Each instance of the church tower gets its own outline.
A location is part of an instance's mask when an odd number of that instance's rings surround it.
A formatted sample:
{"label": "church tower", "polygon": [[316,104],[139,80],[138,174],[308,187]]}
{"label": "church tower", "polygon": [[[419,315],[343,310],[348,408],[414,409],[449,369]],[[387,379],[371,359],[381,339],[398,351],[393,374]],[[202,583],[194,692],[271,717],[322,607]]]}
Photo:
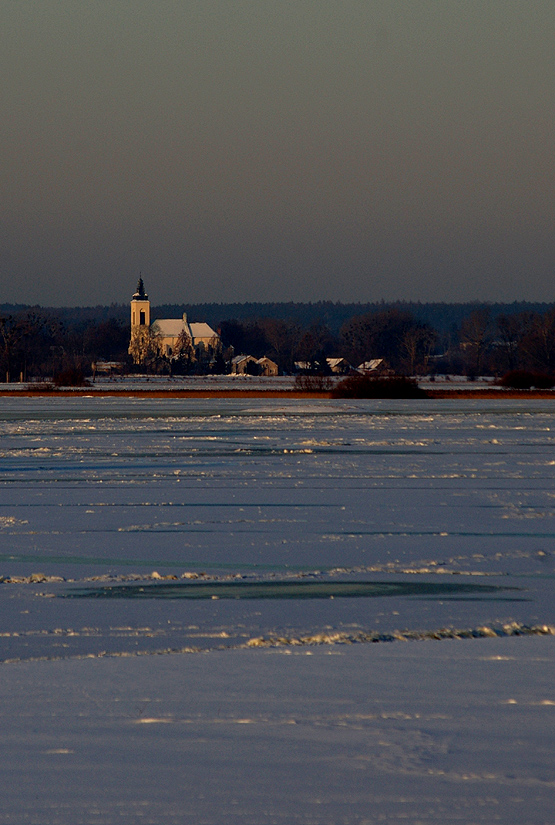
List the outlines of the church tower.
{"label": "church tower", "polygon": [[150,302],[144,288],[144,284],[141,276],[138,281],[137,288],[131,300],[131,333],[129,349],[129,353],[132,357],[135,364],[141,364],[145,362],[152,348],[150,325]]}
{"label": "church tower", "polygon": [[137,327],[143,326],[150,327],[150,302],[144,288],[145,287],[141,276],[138,281],[136,291],[132,297],[131,302],[131,330],[132,336]]}

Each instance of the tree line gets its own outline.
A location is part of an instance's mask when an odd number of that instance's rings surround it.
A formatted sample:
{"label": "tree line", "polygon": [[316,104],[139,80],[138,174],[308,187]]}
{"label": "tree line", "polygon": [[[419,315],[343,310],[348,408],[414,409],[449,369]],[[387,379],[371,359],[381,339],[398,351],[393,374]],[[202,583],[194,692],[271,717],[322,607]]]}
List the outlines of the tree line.
{"label": "tree line", "polygon": [[[555,376],[555,306],[539,311],[527,308],[516,311],[510,304],[505,312],[499,312],[497,307],[482,305],[459,315],[460,321],[433,325],[422,318],[423,314],[398,305],[374,305],[371,311],[351,314],[337,329],[320,317],[304,323],[297,317],[270,317],[222,318],[213,324],[220,333],[222,346],[218,353],[184,354],[181,365],[161,356],[152,359],[147,368],[152,372],[227,372],[234,354],[249,354],[257,358],[266,356],[277,362],[283,372],[292,373],[300,361],[308,372],[324,373],[329,369],[326,358],[343,358],[354,367],[370,359],[381,358],[391,371],[405,375],[462,374],[471,378],[481,375],[501,376],[511,371],[528,370]],[[38,308],[11,308],[0,313],[0,375],[7,381],[47,379],[71,369],[90,374],[93,363],[101,361],[120,362],[124,371],[136,371],[128,352],[130,331],[127,316],[119,317],[119,306],[111,318],[106,307],[100,312],[42,310]],[[452,308],[450,318],[457,317],[454,309],[465,305],[445,305]]]}

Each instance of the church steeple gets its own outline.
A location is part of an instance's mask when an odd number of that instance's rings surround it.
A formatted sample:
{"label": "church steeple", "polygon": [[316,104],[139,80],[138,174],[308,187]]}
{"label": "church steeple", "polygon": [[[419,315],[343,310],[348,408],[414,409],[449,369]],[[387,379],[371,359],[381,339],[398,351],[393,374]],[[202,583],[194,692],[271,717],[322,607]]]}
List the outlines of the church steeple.
{"label": "church steeple", "polygon": [[129,353],[133,358],[135,364],[143,363],[150,346],[150,302],[144,288],[142,277],[139,277],[136,290],[132,297],[130,304],[131,312],[131,336],[129,348]]}
{"label": "church steeple", "polygon": [[145,291],[142,277],[139,277],[136,290],[132,298],[132,300],[144,301],[148,300],[148,296]]}
{"label": "church steeple", "polygon": [[144,288],[145,287],[141,276],[138,281],[136,291],[131,300],[131,327],[132,331],[138,327],[150,327],[150,302]]}

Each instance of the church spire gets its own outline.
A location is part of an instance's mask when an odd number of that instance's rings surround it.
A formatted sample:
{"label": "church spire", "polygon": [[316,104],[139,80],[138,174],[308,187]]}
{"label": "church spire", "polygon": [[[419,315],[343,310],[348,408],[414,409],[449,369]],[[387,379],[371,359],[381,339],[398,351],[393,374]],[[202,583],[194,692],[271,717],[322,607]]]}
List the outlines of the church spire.
{"label": "church spire", "polygon": [[142,277],[139,277],[137,285],[136,291],[133,296],[132,300],[140,300],[144,301],[148,300],[148,296],[145,291]]}
{"label": "church spire", "polygon": [[144,288],[142,277],[139,277],[136,290],[131,300],[131,320],[132,344],[134,335],[138,331],[143,333],[145,328],[150,328],[150,302]]}

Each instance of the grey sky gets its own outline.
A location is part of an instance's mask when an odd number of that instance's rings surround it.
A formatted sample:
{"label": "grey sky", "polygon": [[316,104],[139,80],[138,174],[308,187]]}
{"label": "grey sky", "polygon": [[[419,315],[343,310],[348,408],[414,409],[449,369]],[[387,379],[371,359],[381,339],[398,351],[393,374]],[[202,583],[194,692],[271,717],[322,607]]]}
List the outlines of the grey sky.
{"label": "grey sky", "polygon": [[1,157],[0,303],[91,304],[128,301],[140,271],[154,303],[247,300],[555,300],[555,189],[554,185],[555,3],[549,0],[57,0],[0,0]]}

